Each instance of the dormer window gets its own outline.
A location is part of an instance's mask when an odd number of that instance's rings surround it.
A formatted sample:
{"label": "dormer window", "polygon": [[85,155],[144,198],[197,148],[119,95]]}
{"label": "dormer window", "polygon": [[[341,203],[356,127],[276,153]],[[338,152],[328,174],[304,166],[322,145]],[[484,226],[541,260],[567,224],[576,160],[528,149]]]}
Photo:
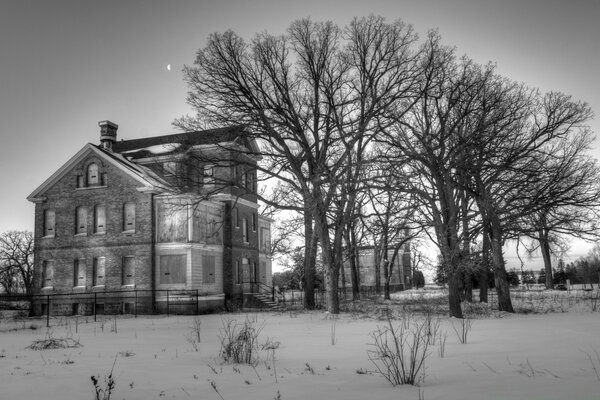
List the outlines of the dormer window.
{"label": "dormer window", "polygon": [[87,171],[87,182],[88,186],[94,186],[99,185],[100,178],[99,174],[98,165],[95,163],[93,163],[88,166]]}

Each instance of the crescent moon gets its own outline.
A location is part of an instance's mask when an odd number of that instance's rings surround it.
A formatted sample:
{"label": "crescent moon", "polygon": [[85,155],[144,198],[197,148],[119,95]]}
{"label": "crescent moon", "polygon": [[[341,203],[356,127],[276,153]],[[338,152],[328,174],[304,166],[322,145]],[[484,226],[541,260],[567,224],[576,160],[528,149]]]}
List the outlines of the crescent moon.
{"label": "crescent moon", "polygon": [[168,72],[169,71],[171,70],[171,64],[168,64],[166,68],[167,68]]}

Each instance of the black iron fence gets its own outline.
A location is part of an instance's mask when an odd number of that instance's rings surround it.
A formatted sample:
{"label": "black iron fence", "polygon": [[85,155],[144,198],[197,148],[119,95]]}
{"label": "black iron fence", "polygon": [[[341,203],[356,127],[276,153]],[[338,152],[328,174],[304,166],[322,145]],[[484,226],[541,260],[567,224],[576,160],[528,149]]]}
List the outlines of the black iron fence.
{"label": "black iron fence", "polygon": [[129,314],[137,317],[138,314],[198,314],[210,311],[219,311],[226,308],[224,296],[204,294],[197,290],[153,290],[134,289],[130,290],[86,292],[51,293],[28,295],[20,294],[0,295],[0,308],[27,311],[29,315],[44,316],[49,327],[50,316],[88,315],[93,316],[96,321],[97,315],[106,315]]}

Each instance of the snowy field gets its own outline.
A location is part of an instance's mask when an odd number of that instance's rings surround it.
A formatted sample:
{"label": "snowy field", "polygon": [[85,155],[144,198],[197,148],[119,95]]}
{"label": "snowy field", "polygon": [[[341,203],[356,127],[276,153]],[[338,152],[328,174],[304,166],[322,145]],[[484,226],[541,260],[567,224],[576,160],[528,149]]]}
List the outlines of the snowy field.
{"label": "snowy field", "polygon": [[[378,374],[367,356],[372,332],[386,322],[356,313],[345,313],[335,319],[323,312],[264,313],[191,316],[119,317],[93,323],[93,317],[66,318],[52,321],[54,326],[48,329],[43,326],[44,321],[28,322],[7,329],[6,321],[0,321],[0,399],[95,399],[95,393],[90,376],[97,376],[101,387],[113,367],[115,385],[111,399],[338,399],[342,400],[361,399],[462,399],[598,399],[600,395],[600,317],[598,313],[573,311],[565,313],[490,316],[473,320],[467,343],[462,345],[451,325],[459,322],[441,317],[439,331],[447,334],[443,358],[440,354],[440,339],[430,349],[430,354],[426,360],[426,376],[420,388],[408,385],[394,387]],[[232,319],[242,322],[248,317],[262,328],[258,340],[259,344],[270,343],[276,349],[259,350],[256,366],[224,363],[219,354],[223,324]],[[50,337],[79,342],[81,347],[38,350],[27,348],[35,341]]]}

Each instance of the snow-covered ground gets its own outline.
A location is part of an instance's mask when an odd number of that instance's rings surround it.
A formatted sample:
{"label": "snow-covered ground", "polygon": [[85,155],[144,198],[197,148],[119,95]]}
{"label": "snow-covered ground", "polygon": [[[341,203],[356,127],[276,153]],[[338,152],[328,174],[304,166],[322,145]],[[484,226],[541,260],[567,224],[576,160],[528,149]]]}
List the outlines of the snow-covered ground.
{"label": "snow-covered ground", "polygon": [[[497,316],[474,320],[467,344],[460,343],[448,318],[441,318],[441,330],[448,332],[444,358],[440,357],[438,340],[426,361],[426,377],[420,393],[417,387],[407,385],[394,387],[377,374],[366,353],[371,339],[369,333],[385,322],[357,314],[343,314],[335,319],[323,312],[295,312],[276,314],[231,314],[223,315],[120,318],[94,322],[92,318],[72,318],[52,321],[55,326],[47,330],[42,321],[32,324],[43,326],[30,330],[31,322],[23,323],[24,329],[1,331],[6,321],[0,321],[0,399],[95,399],[90,376],[99,376],[101,385],[113,366],[116,384],[111,399],[277,399],[320,399],[445,399],[545,399],[599,399],[600,388],[600,317],[599,313],[581,312]],[[272,361],[272,350],[261,350],[257,366],[225,364],[219,357],[219,334],[224,322],[233,319],[243,321],[248,316],[262,326],[259,342],[280,342]],[[49,337],[72,338],[80,342],[81,347],[38,351],[27,348],[32,342]],[[193,344],[196,322],[200,322],[201,342]]]}

